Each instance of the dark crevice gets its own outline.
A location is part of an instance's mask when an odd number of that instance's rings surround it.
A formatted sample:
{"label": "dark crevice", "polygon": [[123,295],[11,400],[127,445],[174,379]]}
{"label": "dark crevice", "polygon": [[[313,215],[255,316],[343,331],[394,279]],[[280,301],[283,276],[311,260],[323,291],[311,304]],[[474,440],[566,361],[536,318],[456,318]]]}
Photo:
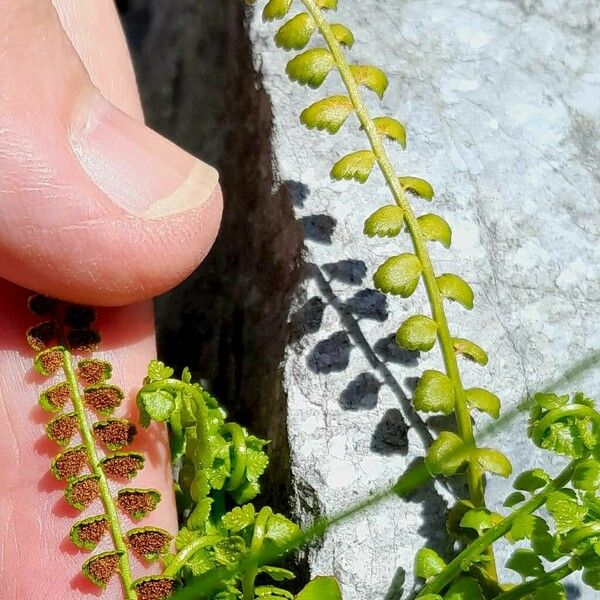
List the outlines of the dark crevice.
{"label": "dark crevice", "polygon": [[219,169],[225,205],[220,234],[209,256],[189,279],[155,302],[159,351],[162,360],[178,369],[188,366],[230,412],[231,418],[248,427],[254,434],[270,439],[270,466],[263,480],[264,493],[257,499],[280,512],[291,513],[291,477],[287,431],[287,409],[280,366],[291,331],[287,321],[293,294],[302,272],[302,228],[295,218],[292,206],[306,191],[293,182],[279,183],[272,169],[271,142],[271,104],[254,69],[250,44],[245,31],[245,10],[240,0],[176,0],[130,0],[123,20],[127,29],[130,14],[147,9],[150,18],[143,39],[130,42],[148,125]]}

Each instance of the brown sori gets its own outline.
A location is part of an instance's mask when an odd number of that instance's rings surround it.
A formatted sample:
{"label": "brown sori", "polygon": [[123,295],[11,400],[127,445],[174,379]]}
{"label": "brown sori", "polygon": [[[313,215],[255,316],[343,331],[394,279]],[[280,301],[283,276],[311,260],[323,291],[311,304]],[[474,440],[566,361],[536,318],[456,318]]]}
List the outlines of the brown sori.
{"label": "brown sori", "polygon": [[107,415],[112,413],[116,407],[120,405],[124,397],[123,391],[117,386],[105,384],[99,384],[85,388],[84,393],[84,402],[88,407],[93,409],[102,415]]}
{"label": "brown sori", "polygon": [[173,579],[165,577],[145,577],[134,582],[134,588],[137,594],[138,600],[166,600],[176,591],[176,583]]}
{"label": "brown sori", "polygon": [[74,434],[78,431],[78,420],[75,413],[68,413],[55,418],[46,425],[46,431],[49,438],[61,445],[65,445],[69,443]]}
{"label": "brown sori", "polygon": [[157,490],[149,489],[136,489],[126,488],[118,491],[117,503],[121,510],[133,520],[137,520],[142,518],[155,509],[160,499],[160,494]]}
{"label": "brown sori", "polygon": [[109,419],[95,423],[93,427],[96,438],[108,448],[111,450],[118,450],[123,447],[131,444],[137,432],[136,428],[128,419]]}
{"label": "brown sori", "polygon": [[136,555],[148,561],[153,561],[158,559],[160,555],[166,552],[173,537],[167,531],[153,527],[143,527],[130,530],[126,535],[128,544],[132,549]]}

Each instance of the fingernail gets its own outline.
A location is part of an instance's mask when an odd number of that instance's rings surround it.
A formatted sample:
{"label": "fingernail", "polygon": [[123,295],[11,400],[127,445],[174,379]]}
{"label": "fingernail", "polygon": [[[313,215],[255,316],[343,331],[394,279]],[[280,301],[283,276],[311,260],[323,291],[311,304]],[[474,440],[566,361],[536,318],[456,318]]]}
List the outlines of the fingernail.
{"label": "fingernail", "polygon": [[112,105],[99,94],[95,94],[81,105],[74,116],[70,133],[71,146],[82,168],[99,189],[121,208],[131,214],[149,219],[160,218],[190,210],[203,204],[210,198],[218,183],[218,175],[215,169],[202,162]]}

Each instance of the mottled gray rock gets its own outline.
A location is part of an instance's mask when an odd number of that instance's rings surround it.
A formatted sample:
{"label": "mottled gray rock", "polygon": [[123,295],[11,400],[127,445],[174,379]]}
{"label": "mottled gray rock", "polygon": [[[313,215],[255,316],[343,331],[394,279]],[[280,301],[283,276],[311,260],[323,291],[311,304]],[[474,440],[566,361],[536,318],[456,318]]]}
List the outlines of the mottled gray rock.
{"label": "mottled gray rock", "polygon": [[[396,116],[408,125],[409,149],[389,148],[400,173],[428,177],[437,192],[433,208],[448,220],[454,231],[453,250],[431,249],[439,272],[456,272],[472,283],[477,296],[471,314],[454,305],[447,308],[455,334],[471,338],[489,351],[490,365],[486,368],[463,364],[464,384],[488,386],[502,396],[504,412],[516,406],[528,392],[560,376],[565,369],[600,346],[599,309],[600,77],[600,6],[596,0],[403,0],[342,0],[336,20],[350,26],[356,35],[355,61],[383,66],[392,81],[381,109],[375,96],[367,96],[371,110]],[[292,338],[283,359],[283,386],[287,395],[288,425],[295,506],[306,523],[317,511],[330,516],[373,491],[390,485],[404,469],[422,455],[434,432],[444,425],[443,419],[424,420],[410,409],[410,398],[415,379],[425,369],[441,365],[438,352],[420,356],[398,350],[390,337],[404,317],[428,309],[422,287],[410,301],[385,298],[372,289],[371,274],[386,257],[410,246],[405,238],[389,241],[367,240],[361,235],[363,219],[390,197],[380,176],[374,174],[366,185],[330,182],[328,173],[335,158],[366,145],[352,118],[337,137],[309,132],[298,123],[298,112],[313,100],[342,90],[334,73],[318,93],[289,83],[284,73],[286,57],[271,41],[276,26],[262,24],[256,14],[249,27],[255,62],[273,106],[272,154],[277,176],[293,194],[295,215],[304,229],[306,272],[295,293],[290,318]],[[406,572],[405,593],[412,588],[412,556],[424,542],[447,552],[442,516],[453,493],[439,484],[419,492],[411,502],[392,500],[335,528],[308,557],[312,573],[333,573],[343,582],[345,600],[397,598]],[[518,469],[539,465],[555,470],[525,437],[526,414],[521,414],[508,429],[495,433],[489,442],[503,448]],[[600,374],[588,371],[584,377],[560,387],[599,394]],[[498,508],[510,485],[493,480],[488,489],[489,502]],[[593,598],[588,588],[581,597]]]}

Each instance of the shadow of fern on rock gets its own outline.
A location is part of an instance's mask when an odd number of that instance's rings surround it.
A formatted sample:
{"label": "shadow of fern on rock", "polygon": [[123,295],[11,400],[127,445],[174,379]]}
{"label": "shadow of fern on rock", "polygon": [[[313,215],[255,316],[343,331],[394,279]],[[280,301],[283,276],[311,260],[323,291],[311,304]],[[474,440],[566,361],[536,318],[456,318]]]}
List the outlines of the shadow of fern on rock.
{"label": "shadow of fern on rock", "polygon": [[288,195],[292,202],[295,207],[304,207],[305,200],[307,199],[310,192],[310,190],[308,186],[301,182],[292,180],[285,180],[282,185],[286,188]]}
{"label": "shadow of fern on rock", "polygon": [[318,332],[321,326],[325,308],[325,304],[321,298],[317,296],[313,296],[302,305],[290,318],[289,329],[290,340],[292,343],[298,341],[307,335]]}
{"label": "shadow of fern on rock", "polygon": [[332,239],[337,223],[336,219],[327,214],[320,214],[316,215],[311,215],[302,217],[298,220],[302,228],[304,235],[304,239],[319,243],[328,245],[332,244]]}
{"label": "shadow of fern on rock", "polygon": [[323,373],[340,372],[344,370],[348,367],[350,359],[350,353],[352,346],[348,334],[344,331],[340,331],[333,334],[325,340],[320,341],[310,353],[307,359],[308,368],[317,373]]}
{"label": "shadow of fern on rock", "polygon": [[355,259],[345,259],[336,262],[323,264],[322,270],[329,275],[330,281],[337,281],[351,285],[361,285],[367,273],[367,267],[364,261]]}
{"label": "shadow of fern on rock", "polygon": [[408,427],[405,422],[401,412],[395,408],[387,410],[373,433],[370,447],[372,451],[378,454],[385,455],[399,454],[405,456],[408,450]]}
{"label": "shadow of fern on rock", "polygon": [[343,304],[343,309],[358,319],[369,319],[381,322],[386,321],[389,315],[387,308],[387,299],[385,295],[376,290],[367,288],[361,290],[354,295]]}
{"label": "shadow of fern on rock", "polygon": [[[387,319],[387,310],[386,297],[378,291],[370,289],[360,291],[344,303],[335,292],[319,267],[313,263],[307,263],[305,276],[313,278],[327,306],[331,306],[337,313],[344,331],[338,332],[329,338],[318,343],[316,347],[311,351],[307,360],[309,366],[313,371],[321,373],[335,371],[329,366],[330,371],[319,371],[315,368],[327,365],[323,351],[334,349],[336,340],[339,352],[340,342],[344,339],[342,346],[346,352],[347,356],[342,363],[340,352],[336,363],[339,369],[345,362],[345,368],[349,365],[350,351],[353,347],[359,350],[375,374],[379,375],[382,382],[393,394],[397,398],[406,421],[426,444],[432,443],[432,436],[423,420],[415,411],[394,374],[387,365],[387,359],[396,357],[397,364],[412,366],[412,361],[416,359],[415,353],[397,355],[393,350],[385,350],[390,343],[394,343],[392,335],[383,342],[379,340],[378,353],[366,338],[361,328],[360,318],[372,319],[382,322]],[[356,398],[356,385],[361,383],[358,377],[358,382],[350,382],[338,400],[343,408],[345,404],[353,405]],[[398,348],[399,353],[407,352]],[[344,338],[339,334],[346,334]]]}
{"label": "shadow of fern on rock", "polygon": [[366,372],[360,374],[352,380],[340,395],[339,402],[343,409],[352,411],[361,410],[369,410],[375,408],[377,404],[379,391],[383,383],[376,378],[372,373]]}

